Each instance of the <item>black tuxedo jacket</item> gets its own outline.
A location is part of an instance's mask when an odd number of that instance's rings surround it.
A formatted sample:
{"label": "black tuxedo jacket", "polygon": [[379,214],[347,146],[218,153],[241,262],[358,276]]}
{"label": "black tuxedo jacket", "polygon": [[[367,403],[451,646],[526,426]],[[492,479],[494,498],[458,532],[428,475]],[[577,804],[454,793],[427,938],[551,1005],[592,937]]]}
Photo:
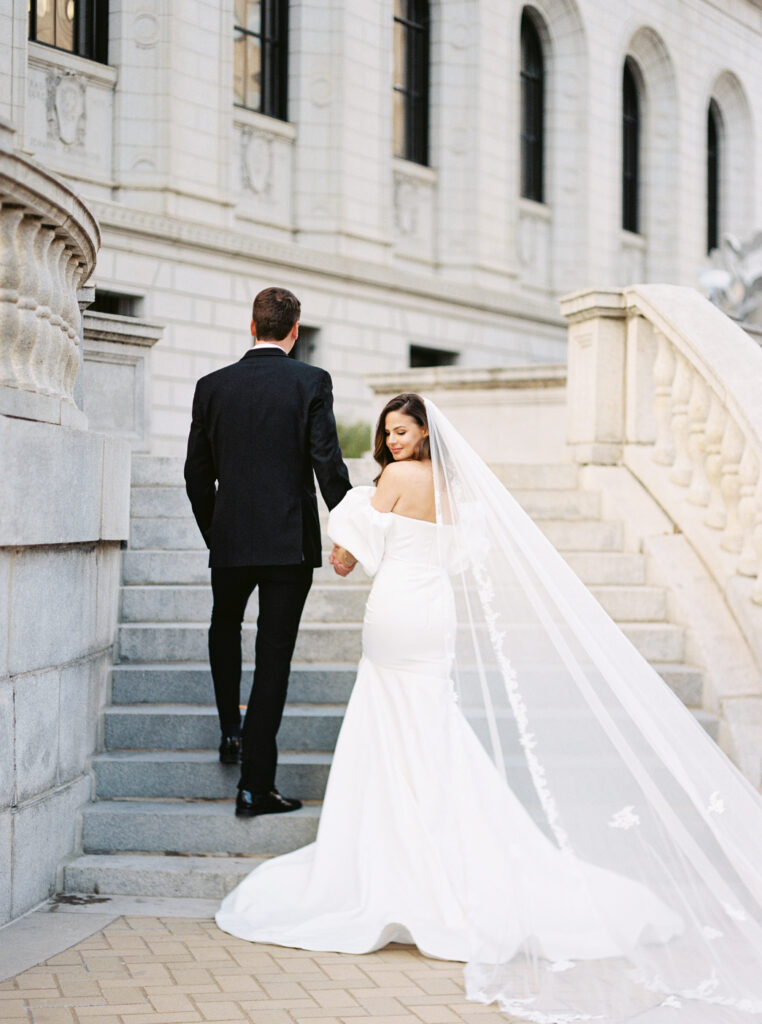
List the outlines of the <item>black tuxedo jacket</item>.
{"label": "black tuxedo jacket", "polygon": [[328,508],[334,507],[352,486],[339,447],[334,416],[331,378],[325,370],[291,359],[277,348],[250,349],[241,360],[201,378],[196,384],[185,468],[186,488],[196,520],[210,550],[211,567],[305,564],[315,567],[321,565],[321,542],[313,469]]}

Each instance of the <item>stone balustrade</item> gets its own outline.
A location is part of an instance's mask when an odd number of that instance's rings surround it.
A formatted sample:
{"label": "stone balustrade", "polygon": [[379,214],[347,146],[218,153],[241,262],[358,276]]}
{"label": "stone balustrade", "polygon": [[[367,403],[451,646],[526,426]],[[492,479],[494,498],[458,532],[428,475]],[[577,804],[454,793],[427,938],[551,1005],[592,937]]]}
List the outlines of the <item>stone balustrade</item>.
{"label": "stone balustrade", "polygon": [[[762,726],[762,567],[762,349],[746,332],[694,289],[665,285],[642,285],[622,289],[581,291],[563,299],[562,310],[569,323],[569,359],[567,441],[579,463],[625,466],[669,518],[674,533],[684,535],[713,580],[723,608],[718,605],[718,616],[731,613],[733,630],[721,629],[710,639],[716,660],[714,705],[746,731],[755,720],[756,757],[759,762],[758,740]],[[739,654],[739,643],[751,654],[751,671],[739,671],[728,661]],[[688,615],[695,604],[687,581],[682,593]],[[716,657],[725,644],[726,661]]]}
{"label": "stone balustrade", "polygon": [[96,221],[85,205],[57,179],[37,165],[0,146],[0,370],[0,414],[71,426],[86,427],[86,419],[74,403],[74,388],[81,361],[81,323],[76,291],[86,282],[94,267],[100,237]]}

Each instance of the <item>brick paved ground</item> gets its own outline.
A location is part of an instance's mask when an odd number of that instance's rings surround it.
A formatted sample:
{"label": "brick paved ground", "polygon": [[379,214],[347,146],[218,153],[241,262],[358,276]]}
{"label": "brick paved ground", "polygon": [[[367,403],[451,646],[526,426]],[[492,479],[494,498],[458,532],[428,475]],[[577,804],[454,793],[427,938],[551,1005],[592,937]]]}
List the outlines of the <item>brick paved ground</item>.
{"label": "brick paved ground", "polygon": [[0,1024],[179,1024],[208,1021],[223,1024],[455,1024],[520,1024],[492,1008],[466,1002],[463,995],[462,965],[428,959],[406,946],[390,946],[376,953],[358,956],[330,953],[314,953],[249,943],[221,933],[210,919],[121,916],[85,940],[0,985]]}

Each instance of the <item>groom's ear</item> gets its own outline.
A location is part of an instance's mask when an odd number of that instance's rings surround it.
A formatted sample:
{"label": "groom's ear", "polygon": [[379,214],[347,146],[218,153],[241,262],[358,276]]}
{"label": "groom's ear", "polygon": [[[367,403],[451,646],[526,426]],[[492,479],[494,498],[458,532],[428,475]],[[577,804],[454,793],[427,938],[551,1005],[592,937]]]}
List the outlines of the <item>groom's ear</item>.
{"label": "groom's ear", "polygon": [[256,338],[256,329],[254,320],[252,318],[250,326],[250,334],[251,332],[252,337]]}

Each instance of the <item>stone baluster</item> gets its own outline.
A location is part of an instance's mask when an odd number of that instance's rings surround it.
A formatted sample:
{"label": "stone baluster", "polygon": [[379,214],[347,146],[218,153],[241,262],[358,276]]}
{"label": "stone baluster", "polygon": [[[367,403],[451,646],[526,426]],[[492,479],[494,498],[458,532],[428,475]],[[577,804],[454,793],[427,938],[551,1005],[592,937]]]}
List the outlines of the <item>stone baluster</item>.
{"label": "stone baluster", "polygon": [[721,477],[720,488],[725,507],[725,527],[719,544],[723,549],[732,552],[740,552],[742,546],[743,536],[738,514],[738,509],[740,494],[740,466],[746,444],[744,435],[732,417],[728,415],[721,447]]}
{"label": "stone baluster", "polygon": [[21,280],[21,271],[18,256],[18,230],[24,215],[23,207],[4,204],[0,212],[0,249],[4,255],[0,265],[0,386],[15,386],[16,380],[13,358],[20,330],[19,291]]}
{"label": "stone baluster", "polygon": [[722,402],[716,394],[712,393],[705,431],[706,458],[705,463],[705,471],[709,489],[708,509],[704,521],[706,525],[714,529],[723,529],[726,521],[725,506],[721,491],[722,461],[721,447],[725,430],[727,414]]}
{"label": "stone baluster", "polygon": [[57,340],[56,330],[51,323],[51,311],[50,304],[53,292],[53,284],[49,259],[49,250],[55,236],[55,225],[43,224],[36,240],[35,253],[39,271],[38,305],[36,310],[37,320],[37,339],[34,358],[34,373],[39,383],[39,390],[41,394],[51,395],[55,394],[55,383],[52,371],[54,366]]}
{"label": "stone baluster", "polygon": [[670,477],[673,482],[681,486],[686,486],[691,482],[692,464],[689,447],[689,402],[692,390],[692,379],[695,373],[685,357],[680,352],[675,352],[675,361],[676,365],[672,391],[671,416],[671,432],[673,440],[675,455]]}
{"label": "stone baluster", "polygon": [[656,439],[652,455],[654,461],[662,465],[671,465],[674,459],[674,443],[672,435],[672,386],[675,373],[675,354],[672,345],[660,331],[655,331],[658,341],[657,355],[654,364],[654,414],[656,425]]}
{"label": "stone baluster", "polygon": [[63,380],[68,360],[68,330],[64,315],[66,307],[66,287],[65,266],[69,258],[65,236],[59,231],[49,249],[50,257],[49,264],[53,285],[51,307],[51,322],[55,329],[56,347],[52,372],[57,394],[63,395]]}
{"label": "stone baluster", "polygon": [[761,563],[757,557],[753,540],[754,526],[757,510],[757,487],[759,479],[759,459],[751,444],[746,443],[739,470],[740,488],[738,511],[738,516],[743,537],[743,542],[737,568],[739,573],[746,576],[755,576]]}
{"label": "stone baluster", "polygon": [[35,245],[37,236],[41,228],[42,217],[26,213],[19,227],[18,238],[18,255],[21,271],[18,306],[19,312],[20,328],[12,356],[16,376],[17,386],[25,390],[34,391],[39,390],[39,383],[34,373],[35,351],[37,339],[37,298],[39,283],[39,266],[35,257]]}
{"label": "stone baluster", "polygon": [[64,397],[73,403],[74,399],[74,388],[80,365],[80,323],[81,319],[76,297],[77,290],[82,279],[84,267],[78,255],[67,249],[68,257],[64,269],[67,301],[66,305],[67,345],[67,359],[62,380],[62,388]]}
{"label": "stone baluster", "polygon": [[755,510],[752,535],[752,544],[756,557],[758,569],[751,593],[752,599],[756,604],[762,604],[762,477],[758,482],[755,491]]}
{"label": "stone baluster", "polygon": [[709,483],[706,476],[706,428],[710,405],[710,391],[701,373],[694,373],[688,409],[689,432],[688,446],[693,468],[690,487],[687,497],[688,501],[695,505],[704,506],[708,503],[710,492]]}

